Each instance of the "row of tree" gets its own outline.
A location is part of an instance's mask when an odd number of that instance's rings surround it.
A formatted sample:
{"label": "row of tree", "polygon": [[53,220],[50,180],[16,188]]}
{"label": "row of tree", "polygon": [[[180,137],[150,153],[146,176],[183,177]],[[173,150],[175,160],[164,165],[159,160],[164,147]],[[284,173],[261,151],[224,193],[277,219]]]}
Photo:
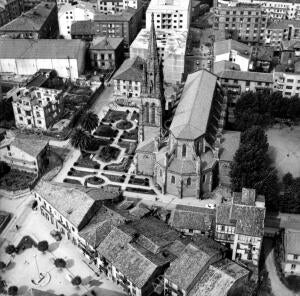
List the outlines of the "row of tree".
{"label": "row of tree", "polygon": [[288,173],[287,174],[283,176],[282,183],[282,187],[280,199],[280,211],[283,212],[287,213],[300,214],[300,178],[293,178],[292,174]]}
{"label": "row of tree", "polygon": [[254,125],[258,125],[264,127],[268,126],[275,123],[277,119],[286,119],[295,120],[300,117],[300,98],[297,96],[290,98],[283,97],[281,92],[276,92],[272,93],[266,92],[247,92],[242,94],[239,100],[237,101],[235,110],[236,126],[238,130],[244,131],[248,128]]}

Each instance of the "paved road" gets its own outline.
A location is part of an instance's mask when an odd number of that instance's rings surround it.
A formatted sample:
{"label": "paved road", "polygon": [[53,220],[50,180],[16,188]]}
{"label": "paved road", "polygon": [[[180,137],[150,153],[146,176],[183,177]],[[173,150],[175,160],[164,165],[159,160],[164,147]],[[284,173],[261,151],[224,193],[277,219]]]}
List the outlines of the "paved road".
{"label": "paved road", "polygon": [[108,104],[112,99],[113,95],[113,86],[109,86],[111,87],[105,87],[104,91],[101,93],[91,108],[92,112],[93,111],[101,118],[100,113],[101,115],[101,109],[102,111],[103,107],[107,106]]}

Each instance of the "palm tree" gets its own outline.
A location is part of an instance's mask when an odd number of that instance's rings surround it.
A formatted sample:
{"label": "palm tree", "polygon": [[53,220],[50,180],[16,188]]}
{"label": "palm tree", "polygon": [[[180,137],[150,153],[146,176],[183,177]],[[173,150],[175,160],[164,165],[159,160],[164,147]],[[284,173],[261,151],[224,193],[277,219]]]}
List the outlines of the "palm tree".
{"label": "palm tree", "polygon": [[98,118],[97,114],[93,113],[92,111],[88,111],[88,112],[84,114],[81,122],[81,126],[87,131],[90,132],[98,127],[99,122],[99,118]]}
{"label": "palm tree", "polygon": [[80,149],[81,152],[86,149],[87,149],[88,146],[91,145],[92,138],[91,137],[86,131],[81,128],[76,128],[78,129],[75,129],[71,136],[71,145],[75,148]]}

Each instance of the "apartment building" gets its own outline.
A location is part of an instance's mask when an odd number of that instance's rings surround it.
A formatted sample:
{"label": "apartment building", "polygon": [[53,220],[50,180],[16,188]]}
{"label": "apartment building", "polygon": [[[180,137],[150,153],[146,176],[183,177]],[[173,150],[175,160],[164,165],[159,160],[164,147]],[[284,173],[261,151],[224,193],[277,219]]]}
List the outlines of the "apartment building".
{"label": "apartment building", "polygon": [[280,91],[284,97],[291,97],[296,95],[300,96],[300,73],[290,72],[276,72],[280,69],[277,68],[277,70],[274,74],[274,91]]}
{"label": "apartment building", "polygon": [[146,29],[150,30],[151,24],[151,15],[154,14],[154,19],[155,29],[162,29],[185,30],[189,30],[190,23],[192,10],[192,0],[186,0],[184,1],[180,0],[152,0],[150,3],[146,12]]}
{"label": "apartment building", "polygon": [[0,27],[11,21],[19,16],[20,16],[24,9],[22,0],[2,0],[0,4]]}
{"label": "apartment building", "polygon": [[267,15],[259,4],[230,2],[226,4],[220,4],[214,8],[215,17],[214,15],[214,29],[224,29],[231,33],[234,38],[241,41],[248,43],[263,43],[265,30],[267,26]]}
{"label": "apartment building", "polygon": [[60,7],[58,13],[58,17],[59,29],[60,35],[64,37],[66,39],[71,39],[71,27],[72,23],[80,21],[91,20],[93,20],[96,13],[96,11],[91,3],[79,1],[74,4],[68,4],[68,3]]}
{"label": "apartment building", "polygon": [[144,0],[97,0],[97,10],[102,13],[107,14],[120,14],[120,13],[128,8],[140,9],[144,4]]}
{"label": "apartment building", "polygon": [[255,265],[258,265],[262,244],[264,229],[264,222],[266,209],[264,196],[256,196],[256,192],[255,189],[249,189],[243,188],[241,193],[234,192],[232,196],[231,202],[222,203],[216,207],[216,219],[215,240],[224,244],[229,244],[232,251],[232,260],[251,262]]}
{"label": "apartment building", "polygon": [[30,129],[35,128],[46,130],[56,121],[57,121],[62,110],[61,101],[61,96],[60,98],[61,90],[49,89],[38,87],[40,88],[33,88],[29,89],[25,88],[20,89],[18,97],[14,99],[12,103],[15,119],[15,123],[17,127],[21,128],[21,127]]}

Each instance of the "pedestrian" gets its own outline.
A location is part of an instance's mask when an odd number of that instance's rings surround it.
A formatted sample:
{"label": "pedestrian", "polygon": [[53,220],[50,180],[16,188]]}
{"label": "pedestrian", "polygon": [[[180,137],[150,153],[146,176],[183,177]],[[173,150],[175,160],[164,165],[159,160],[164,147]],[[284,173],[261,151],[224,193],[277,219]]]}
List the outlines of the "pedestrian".
{"label": "pedestrian", "polygon": [[20,227],[16,224],[16,230],[18,231]]}

